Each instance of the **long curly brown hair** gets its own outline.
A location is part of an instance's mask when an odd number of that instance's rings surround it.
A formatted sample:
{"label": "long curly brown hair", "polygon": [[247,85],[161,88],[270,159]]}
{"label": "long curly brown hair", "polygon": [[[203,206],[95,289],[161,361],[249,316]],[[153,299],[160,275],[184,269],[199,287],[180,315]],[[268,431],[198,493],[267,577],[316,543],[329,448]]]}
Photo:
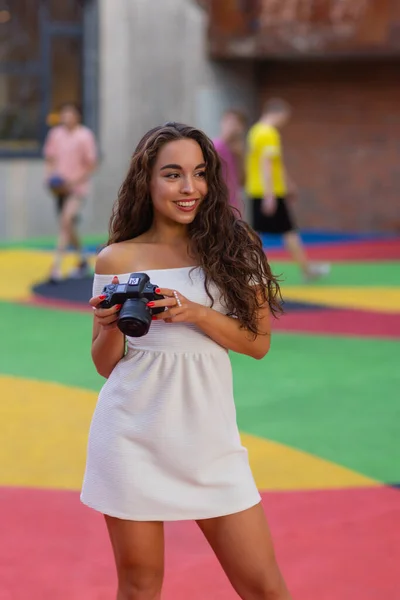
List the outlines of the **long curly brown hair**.
{"label": "long curly brown hair", "polygon": [[182,139],[196,140],[202,150],[206,166],[206,177],[208,191],[194,220],[188,227],[189,244],[198,264],[205,273],[205,289],[212,302],[209,285],[212,281],[219,289],[229,314],[235,315],[243,327],[256,335],[258,331],[257,311],[263,304],[268,303],[274,317],[282,312],[279,282],[272,273],[258,236],[229,204],[228,190],[223,177],[220,159],[211,140],[201,130],[179,123],[168,123],[163,126],[157,126],[146,133],[139,143],[132,157],[128,173],[119,191],[118,198],[115,203],[110,221],[108,244],[121,242],[137,237],[150,229],[153,219],[153,207],[149,189],[152,170],[157,154],[162,146],[170,142]]}

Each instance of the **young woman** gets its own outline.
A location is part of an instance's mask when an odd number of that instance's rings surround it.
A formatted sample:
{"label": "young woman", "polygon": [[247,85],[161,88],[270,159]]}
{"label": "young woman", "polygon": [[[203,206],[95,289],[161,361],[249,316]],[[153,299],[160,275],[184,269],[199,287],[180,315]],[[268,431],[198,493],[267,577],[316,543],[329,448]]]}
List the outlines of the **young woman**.
{"label": "young woman", "polygon": [[[161,592],[164,560],[163,521],[196,520],[239,596],[245,600],[291,600],[276,562],[269,530],[237,427],[228,349],[260,359],[268,352],[270,344],[270,314],[280,311],[279,286],[273,276],[257,236],[230,208],[220,162],[212,142],[198,129],[169,122],[148,132],[138,145],[112,214],[108,246],[98,255],[93,295],[94,321],[92,355],[97,371],[108,380],[101,391],[91,427],[82,501],[105,515],[118,573],[118,600],[159,600]],[[126,339],[116,325],[119,307],[101,308],[103,286],[112,282],[126,282],[132,272],[146,272],[164,297],[151,305],[168,309],[156,315],[146,336]]]}

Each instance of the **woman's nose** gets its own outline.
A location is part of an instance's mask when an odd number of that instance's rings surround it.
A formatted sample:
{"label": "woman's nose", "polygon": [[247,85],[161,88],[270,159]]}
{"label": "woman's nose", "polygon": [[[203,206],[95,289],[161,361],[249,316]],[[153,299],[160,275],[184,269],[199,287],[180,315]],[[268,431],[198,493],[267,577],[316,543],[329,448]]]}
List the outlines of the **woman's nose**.
{"label": "woman's nose", "polygon": [[193,181],[191,177],[185,177],[183,178],[182,179],[182,193],[189,194],[193,192],[194,190],[194,186]]}

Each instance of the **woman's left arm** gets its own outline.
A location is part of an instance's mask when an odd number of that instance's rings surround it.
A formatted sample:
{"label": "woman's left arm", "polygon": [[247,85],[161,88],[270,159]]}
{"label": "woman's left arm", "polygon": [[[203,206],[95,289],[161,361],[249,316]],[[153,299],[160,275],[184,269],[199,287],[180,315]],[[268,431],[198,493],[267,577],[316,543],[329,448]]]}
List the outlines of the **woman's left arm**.
{"label": "woman's left arm", "polygon": [[[258,314],[258,325],[259,333],[256,337],[246,329],[240,326],[240,322],[236,318],[224,315],[215,310],[190,301],[180,294],[175,297],[173,290],[161,289],[160,292],[166,299],[150,303],[150,307],[167,306],[169,311],[159,314],[154,318],[166,320],[168,322],[189,322],[194,324],[213,340],[229,350],[258,359],[263,358],[269,352],[271,335],[271,320],[269,307],[267,303],[260,307]],[[259,297],[261,298],[261,291]]]}

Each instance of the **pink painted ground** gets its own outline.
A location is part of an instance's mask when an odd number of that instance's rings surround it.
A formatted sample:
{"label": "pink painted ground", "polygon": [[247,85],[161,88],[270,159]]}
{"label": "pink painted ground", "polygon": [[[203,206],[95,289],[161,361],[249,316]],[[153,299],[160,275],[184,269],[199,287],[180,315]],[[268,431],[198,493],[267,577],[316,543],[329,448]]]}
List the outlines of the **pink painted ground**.
{"label": "pink painted ground", "polygon": [[[396,260],[400,260],[400,244],[398,238],[393,240],[381,240],[361,241],[342,243],[328,243],[312,245],[307,245],[307,254],[313,260],[340,261],[375,261],[383,260],[387,261]],[[269,259],[282,260],[289,260],[289,256],[285,251],[278,249],[267,249],[267,255]]]}
{"label": "pink painted ground", "polygon": [[[400,562],[400,491],[384,487],[359,490],[274,493],[264,494],[264,503],[272,529],[280,562],[296,600],[400,600],[398,569]],[[109,600],[114,597],[115,579],[111,553],[102,517],[80,505],[78,493],[0,488],[1,535],[0,556],[0,600]],[[228,584],[213,555],[194,523],[171,523],[167,527],[167,563],[164,600],[233,600],[237,597]]]}
{"label": "pink painted ground", "polygon": [[331,335],[361,336],[372,337],[383,337],[397,339],[400,337],[400,318],[399,314],[382,313],[357,310],[345,309],[336,310],[332,309],[325,310],[301,310],[288,313],[278,319],[273,321],[273,330],[280,331],[306,333],[317,333]]}

